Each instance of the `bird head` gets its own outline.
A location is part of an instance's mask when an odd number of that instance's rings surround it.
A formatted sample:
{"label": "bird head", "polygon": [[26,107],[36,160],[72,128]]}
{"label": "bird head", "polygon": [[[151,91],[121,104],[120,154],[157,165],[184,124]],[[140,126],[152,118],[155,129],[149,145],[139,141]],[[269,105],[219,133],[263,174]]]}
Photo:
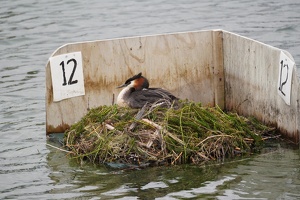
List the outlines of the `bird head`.
{"label": "bird head", "polygon": [[135,75],[132,77],[126,80],[125,83],[117,87],[117,88],[128,87],[134,88],[136,90],[141,90],[145,88],[149,88],[149,84],[148,80],[144,77],[143,78],[142,73],[138,73],[140,74]]}

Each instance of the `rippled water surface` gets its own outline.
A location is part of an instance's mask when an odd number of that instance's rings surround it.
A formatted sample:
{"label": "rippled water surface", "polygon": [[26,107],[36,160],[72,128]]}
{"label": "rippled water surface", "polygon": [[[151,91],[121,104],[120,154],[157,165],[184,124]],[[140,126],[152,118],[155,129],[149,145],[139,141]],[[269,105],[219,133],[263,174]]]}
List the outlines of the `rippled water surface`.
{"label": "rippled water surface", "polygon": [[203,0],[172,1],[156,0],[149,1],[137,0],[122,1],[98,0],[83,1],[77,0],[60,1],[56,0],[2,0],[0,8],[0,171],[0,199],[66,199],[71,198],[86,199],[196,199],[200,198],[217,199],[296,199],[300,198],[300,162],[299,151],[284,147],[278,147],[274,152],[255,156],[247,159],[216,166],[199,167],[193,166],[162,167],[130,171],[111,170],[104,167],[98,167],[70,162],[63,153],[46,146],[45,125],[45,66],[49,57],[55,49],[66,43],[130,36],[210,29],[223,29],[249,37],[290,52],[299,66],[300,60],[300,2],[293,0],[280,1],[276,0],[254,1],[246,0],[239,1]]}

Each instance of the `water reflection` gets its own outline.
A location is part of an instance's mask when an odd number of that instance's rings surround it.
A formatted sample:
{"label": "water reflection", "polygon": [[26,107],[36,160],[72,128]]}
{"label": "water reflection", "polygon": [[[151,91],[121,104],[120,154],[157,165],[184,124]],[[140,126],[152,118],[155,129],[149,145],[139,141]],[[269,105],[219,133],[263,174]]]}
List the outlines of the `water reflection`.
{"label": "water reflection", "polygon": [[235,168],[229,171],[243,178],[238,184],[234,185],[234,190],[241,191],[245,191],[246,193],[240,196],[245,198],[256,197],[264,197],[270,199],[275,199],[281,196],[289,197],[291,198],[296,196],[300,198],[300,178],[299,180],[300,172],[299,154],[298,150],[293,150],[282,148],[280,148],[276,151],[265,154],[260,155],[255,158],[245,165],[239,165]]}
{"label": "water reflection", "polygon": [[0,199],[57,199],[82,197],[94,199],[105,198],[129,198],[135,199],[160,198],[210,198],[215,195],[219,198],[262,198],[266,197],[299,198],[299,153],[293,150],[285,149],[281,152],[266,156],[259,156],[252,159],[231,164],[204,167],[186,166],[151,168],[145,170],[123,171],[70,162],[63,153],[45,146],[45,106],[44,69],[47,61],[52,52],[61,45],[68,43],[129,36],[159,34],[170,32],[189,31],[220,28],[240,34],[289,51],[294,56],[296,63],[300,63],[300,48],[299,33],[300,27],[299,2],[294,0],[276,1],[226,1],[210,0],[166,1],[158,0],[148,1],[140,0],[122,1],[92,0],[88,2],[76,0],[71,1],[51,0],[46,1],[28,0],[17,0],[13,1],[1,1],[0,12],[0,56],[1,60],[0,73]]}
{"label": "water reflection", "polygon": [[156,167],[139,170],[117,170],[103,166],[97,166],[85,163],[77,163],[77,161],[68,159],[65,153],[52,149],[49,154],[47,161],[49,166],[51,166],[51,172],[49,176],[53,182],[54,187],[48,194],[63,194],[67,197],[75,197],[119,199],[197,199],[208,199],[212,198],[223,199],[275,199],[279,197],[288,198],[296,198],[300,197],[300,180],[299,151],[283,147],[279,146],[270,148],[265,153],[246,158],[241,158],[223,163],[211,163],[205,166],[198,166],[186,165],[163,167]]}

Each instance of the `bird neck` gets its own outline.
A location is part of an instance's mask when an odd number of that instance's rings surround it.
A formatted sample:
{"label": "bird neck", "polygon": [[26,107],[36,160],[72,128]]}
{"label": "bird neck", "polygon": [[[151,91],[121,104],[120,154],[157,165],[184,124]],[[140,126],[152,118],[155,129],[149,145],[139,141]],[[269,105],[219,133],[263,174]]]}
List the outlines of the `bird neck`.
{"label": "bird neck", "polygon": [[128,106],[127,103],[127,101],[130,95],[133,91],[134,91],[136,90],[132,87],[124,87],[126,88],[122,89],[117,98],[117,104],[121,106]]}

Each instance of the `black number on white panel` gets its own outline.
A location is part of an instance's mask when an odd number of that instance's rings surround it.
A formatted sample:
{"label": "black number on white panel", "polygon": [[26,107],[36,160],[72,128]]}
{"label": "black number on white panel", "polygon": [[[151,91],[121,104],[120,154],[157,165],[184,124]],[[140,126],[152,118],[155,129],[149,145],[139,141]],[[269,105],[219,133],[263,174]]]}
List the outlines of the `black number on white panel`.
{"label": "black number on white panel", "polygon": [[69,60],[68,60],[66,64],[67,64],[67,67],[71,61],[73,64],[73,68],[70,76],[68,80],[68,82],[67,82],[65,70],[65,63],[63,60],[60,64],[61,68],[62,66],[63,77],[63,81],[62,85],[65,86],[68,84],[69,85],[75,84],[79,81],[77,80],[73,80],[73,77],[76,70],[77,65],[77,61],[73,58]]}
{"label": "black number on white panel", "polygon": [[[284,64],[282,59],[280,63],[281,65],[280,72],[280,76],[279,89],[284,96],[286,95],[283,91],[283,86],[287,83],[288,77],[288,68],[289,70],[288,64]],[[283,73],[282,73],[285,67],[286,69],[286,76],[284,80],[283,78]]]}

